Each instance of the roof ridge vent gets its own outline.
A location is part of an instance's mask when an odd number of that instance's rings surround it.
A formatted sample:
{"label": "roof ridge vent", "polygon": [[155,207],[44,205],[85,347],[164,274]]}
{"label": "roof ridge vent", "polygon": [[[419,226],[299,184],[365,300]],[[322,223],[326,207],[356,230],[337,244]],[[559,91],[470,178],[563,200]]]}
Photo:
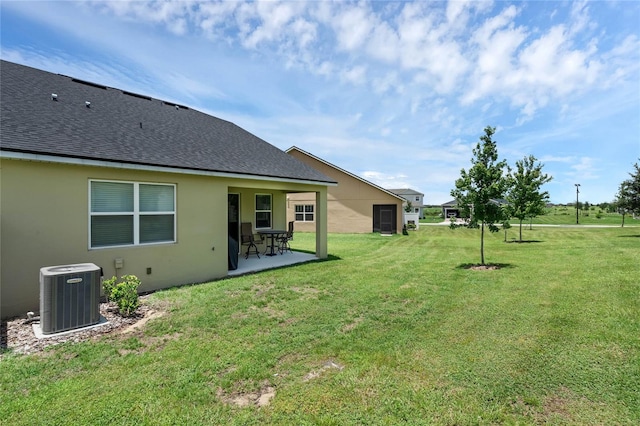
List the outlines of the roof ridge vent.
{"label": "roof ridge vent", "polygon": [[123,90],[122,93],[126,95],[134,97],[151,101],[152,99],[151,97],[135,93],[126,91]]}
{"label": "roof ridge vent", "polygon": [[181,109],[189,110],[189,107],[181,105],[166,101],[162,101],[165,105],[172,106],[176,108],[176,110]]}
{"label": "roof ridge vent", "polygon": [[107,86],[102,85],[86,81],[73,78],[72,81],[73,82],[89,86],[105,90],[107,89]]}

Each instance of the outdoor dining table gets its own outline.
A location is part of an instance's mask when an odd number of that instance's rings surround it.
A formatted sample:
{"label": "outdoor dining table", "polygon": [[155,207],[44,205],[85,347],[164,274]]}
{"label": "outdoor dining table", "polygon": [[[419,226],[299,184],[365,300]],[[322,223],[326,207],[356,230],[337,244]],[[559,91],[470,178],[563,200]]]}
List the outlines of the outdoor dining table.
{"label": "outdoor dining table", "polygon": [[265,253],[266,256],[273,256],[277,255],[277,254],[274,249],[275,249],[275,242],[274,242],[277,236],[284,234],[286,234],[287,230],[260,230],[257,234],[269,236],[271,244],[270,245],[270,251],[269,253]]}

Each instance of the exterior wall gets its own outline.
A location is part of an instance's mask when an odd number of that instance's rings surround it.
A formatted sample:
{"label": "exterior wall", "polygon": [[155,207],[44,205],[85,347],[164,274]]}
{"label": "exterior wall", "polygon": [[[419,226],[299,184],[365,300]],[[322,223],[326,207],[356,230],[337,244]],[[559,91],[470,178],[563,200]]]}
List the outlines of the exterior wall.
{"label": "exterior wall", "polygon": [[424,218],[424,203],[423,194],[417,193],[417,191],[413,191],[410,193],[395,193],[406,201],[403,206],[403,211],[409,201],[412,205],[411,213],[417,213],[419,216],[419,218]]}
{"label": "exterior wall", "polygon": [[[282,182],[234,179],[181,174],[131,170],[2,159],[0,165],[2,178],[0,192],[0,246],[2,250],[0,274],[1,318],[9,317],[39,310],[39,272],[41,267],[78,263],[93,263],[103,268],[105,277],[135,274],[142,280],[141,292],[226,277],[228,270],[228,251],[227,196],[228,192],[241,192],[241,220],[254,217],[254,193],[273,193],[273,206],[272,219],[274,228],[286,228],[286,193],[291,190],[309,190],[326,191],[326,187]],[[89,249],[89,179],[97,179],[176,184],[176,243]],[[326,235],[317,235],[318,257],[327,257]],[[123,268],[116,270],[114,261],[117,257],[124,260]]]}
{"label": "exterior wall", "polygon": [[415,225],[415,229],[419,229],[419,214],[417,213],[406,213],[406,211],[403,215],[404,225],[409,225],[410,221],[411,222]]}
{"label": "exterior wall", "polygon": [[[304,162],[336,181],[339,185],[327,187],[327,228],[329,233],[373,233],[373,205],[382,204],[392,204],[397,205],[397,219],[396,228],[399,232],[402,228],[402,200],[395,197],[367,183],[353,177],[327,164],[310,157],[293,149],[289,154]],[[303,193],[289,193],[287,201],[287,221],[295,221],[295,204],[311,204],[316,206],[315,211],[316,218],[319,218],[315,201],[315,194]],[[303,232],[314,232],[316,224],[312,222],[295,222],[295,230]]]}

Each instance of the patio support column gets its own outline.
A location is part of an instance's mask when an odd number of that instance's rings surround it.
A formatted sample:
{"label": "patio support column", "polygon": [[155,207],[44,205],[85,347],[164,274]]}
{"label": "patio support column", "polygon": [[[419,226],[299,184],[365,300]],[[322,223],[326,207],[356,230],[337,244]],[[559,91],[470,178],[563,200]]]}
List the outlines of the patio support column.
{"label": "patio support column", "polygon": [[327,238],[328,227],[327,210],[327,188],[323,187],[321,190],[316,192],[316,234],[316,256],[321,259],[325,259],[328,257]]}

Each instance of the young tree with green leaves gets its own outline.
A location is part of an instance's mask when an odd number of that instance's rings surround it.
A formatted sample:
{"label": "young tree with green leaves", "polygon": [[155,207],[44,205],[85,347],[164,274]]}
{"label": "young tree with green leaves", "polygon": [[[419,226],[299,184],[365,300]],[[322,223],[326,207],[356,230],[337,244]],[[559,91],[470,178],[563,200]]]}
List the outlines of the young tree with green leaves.
{"label": "young tree with green leaves", "polygon": [[497,232],[500,228],[495,224],[504,223],[508,220],[508,215],[503,206],[499,201],[504,198],[509,182],[505,175],[506,160],[498,161],[497,143],[491,138],[495,132],[495,127],[486,126],[484,130],[485,134],[480,139],[473,151],[472,165],[468,172],[462,169],[460,178],[455,181],[455,189],[451,190],[451,195],[455,197],[458,208],[464,218],[464,224],[458,225],[452,220],[451,227],[456,228],[462,226],[472,228],[481,228],[481,242],[480,247],[481,265],[485,265],[484,248],[484,235],[486,226],[491,232]]}
{"label": "young tree with green leaves", "polygon": [[516,171],[509,170],[509,188],[506,199],[508,203],[507,208],[511,217],[516,217],[519,221],[519,241],[522,242],[522,223],[525,218],[531,218],[539,215],[544,214],[549,195],[547,191],[541,192],[541,186],[553,179],[542,172],[543,163],[536,163],[537,159],[533,155],[529,155],[522,160],[516,161]]}
{"label": "young tree with green leaves", "polygon": [[624,180],[620,185],[616,200],[616,203],[618,210],[622,215],[622,228],[624,225],[624,221],[626,213],[632,213],[633,215],[640,214],[640,167],[637,162],[635,165],[634,163],[635,173],[630,173],[631,179]]}

